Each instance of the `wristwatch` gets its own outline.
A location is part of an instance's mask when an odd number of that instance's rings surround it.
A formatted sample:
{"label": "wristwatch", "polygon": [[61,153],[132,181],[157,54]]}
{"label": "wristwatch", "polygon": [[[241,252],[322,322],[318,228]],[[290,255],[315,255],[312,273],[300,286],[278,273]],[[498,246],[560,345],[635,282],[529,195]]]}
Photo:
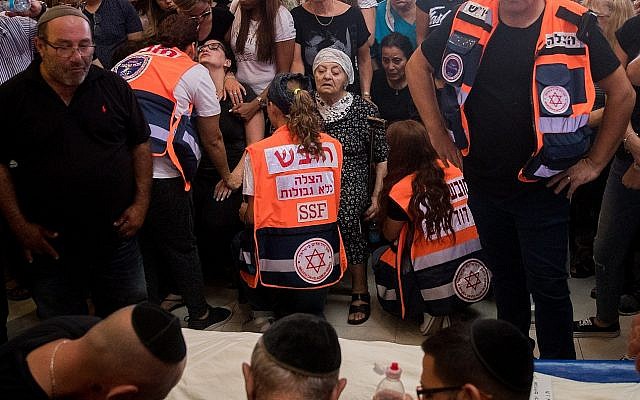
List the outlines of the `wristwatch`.
{"label": "wristwatch", "polygon": [[260,108],[265,108],[267,105],[267,101],[266,99],[261,97],[262,96],[257,96],[256,98],[258,101],[258,105],[259,103]]}

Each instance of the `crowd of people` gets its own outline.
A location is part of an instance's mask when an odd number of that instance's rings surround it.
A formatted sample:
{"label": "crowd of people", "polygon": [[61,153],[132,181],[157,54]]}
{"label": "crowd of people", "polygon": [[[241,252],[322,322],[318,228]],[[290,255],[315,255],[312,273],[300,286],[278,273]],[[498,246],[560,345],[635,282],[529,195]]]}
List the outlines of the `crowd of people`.
{"label": "crowd of people", "polygon": [[[250,304],[253,329],[263,332],[290,314],[303,312],[323,318],[327,292],[350,271],[351,300],[345,321],[356,326],[369,320],[372,300],[367,278],[368,262],[376,275],[376,295],[384,309],[405,319],[416,319],[429,336],[450,325],[447,317],[493,293],[499,318],[512,324],[528,338],[534,300],[537,344],[542,358],[575,359],[573,337],[620,335],[618,316],[640,312],[640,274],[635,256],[640,221],[640,112],[633,85],[640,83],[640,21],[630,0],[572,2],[568,0],[480,0],[476,2],[393,0],[382,1],[178,0],[92,0],[68,5],[33,1],[27,12],[0,14],[0,107],[7,116],[0,153],[0,210],[2,214],[3,267],[29,290],[40,318],[91,314],[107,320],[121,309],[147,300],[168,312],[186,306],[189,329],[213,329],[231,319],[231,309],[206,303],[204,273],[214,271],[238,289],[239,300]],[[570,273],[578,278],[595,274],[597,315],[575,322],[567,279]],[[384,247],[366,235],[379,228]],[[6,319],[7,303],[2,301],[0,318]]]}

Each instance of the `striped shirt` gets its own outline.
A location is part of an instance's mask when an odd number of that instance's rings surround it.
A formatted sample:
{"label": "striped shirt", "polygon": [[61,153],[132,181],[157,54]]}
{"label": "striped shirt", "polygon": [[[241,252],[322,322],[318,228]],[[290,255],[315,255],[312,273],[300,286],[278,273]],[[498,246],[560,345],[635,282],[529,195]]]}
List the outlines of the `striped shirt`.
{"label": "striped shirt", "polygon": [[27,68],[33,60],[35,48],[33,39],[36,35],[36,21],[30,18],[22,17],[10,17],[0,14],[0,85],[15,75]]}

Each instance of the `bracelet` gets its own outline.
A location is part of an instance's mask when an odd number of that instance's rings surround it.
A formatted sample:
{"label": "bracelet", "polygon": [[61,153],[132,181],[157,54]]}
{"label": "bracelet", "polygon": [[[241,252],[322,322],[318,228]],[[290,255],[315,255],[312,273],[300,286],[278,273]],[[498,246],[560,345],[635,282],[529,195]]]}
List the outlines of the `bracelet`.
{"label": "bracelet", "polygon": [[629,151],[627,145],[628,138],[633,135],[636,135],[636,133],[632,131],[633,132],[628,132],[625,136],[622,141],[623,145],[623,147],[628,153]]}
{"label": "bracelet", "polygon": [[371,96],[369,92],[363,92],[362,97],[365,98],[370,98]]}

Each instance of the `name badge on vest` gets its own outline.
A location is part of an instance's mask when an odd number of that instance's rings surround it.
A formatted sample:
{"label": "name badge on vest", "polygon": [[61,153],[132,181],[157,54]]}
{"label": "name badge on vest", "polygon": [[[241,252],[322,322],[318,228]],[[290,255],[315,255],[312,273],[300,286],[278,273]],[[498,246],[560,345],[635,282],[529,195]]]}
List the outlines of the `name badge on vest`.
{"label": "name badge on vest", "polygon": [[464,261],[457,269],[454,275],[453,284],[454,291],[457,297],[466,302],[476,302],[482,299],[488,293],[491,277],[490,272],[483,262],[478,259],[472,258]]}
{"label": "name badge on vest", "polygon": [[306,282],[312,284],[320,284],[328,278],[333,270],[334,266],[334,253],[331,244],[326,240],[319,238],[313,238],[302,243],[297,249],[294,256],[295,271],[300,278]]}
{"label": "name badge on vest", "polygon": [[129,82],[135,79],[144,73],[148,67],[152,57],[145,55],[134,55],[123,60],[114,66],[111,70]]}
{"label": "name badge on vest", "polygon": [[479,4],[470,1],[465,3],[464,7],[462,8],[460,12],[482,21],[486,22],[490,9]]}

